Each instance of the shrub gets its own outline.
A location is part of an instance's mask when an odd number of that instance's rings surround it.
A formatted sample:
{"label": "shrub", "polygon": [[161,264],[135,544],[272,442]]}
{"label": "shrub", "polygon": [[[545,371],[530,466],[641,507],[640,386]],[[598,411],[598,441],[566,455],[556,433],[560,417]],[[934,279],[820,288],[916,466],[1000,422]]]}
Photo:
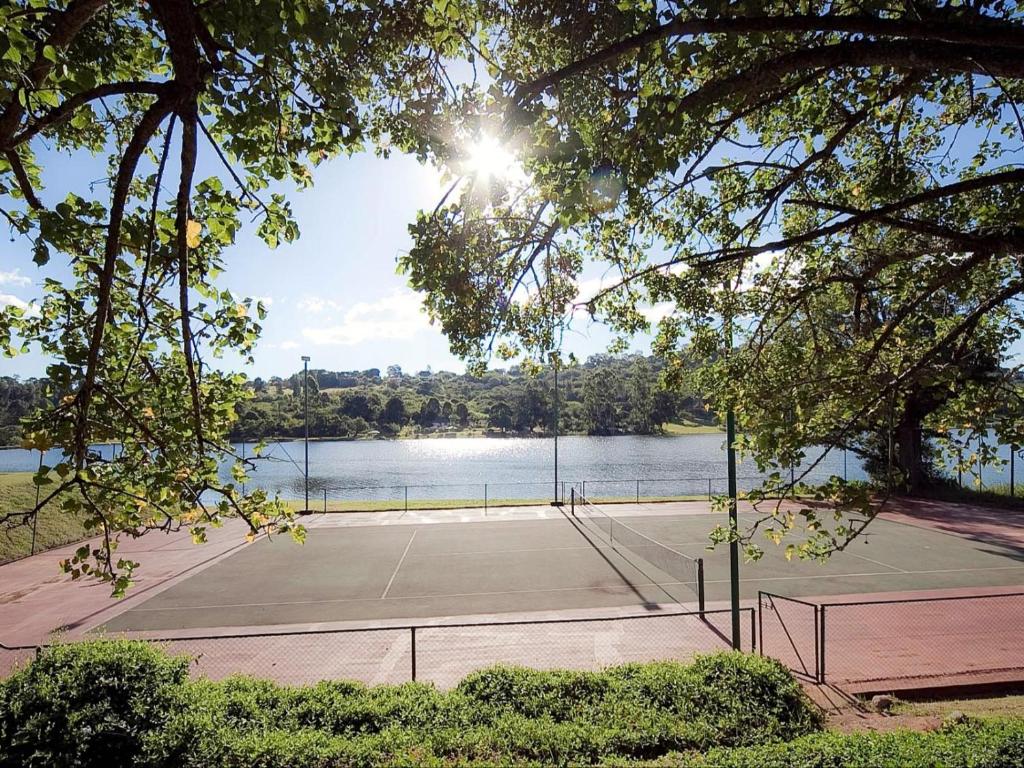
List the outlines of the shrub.
{"label": "shrub", "polygon": [[1024,722],[991,720],[970,722],[928,733],[897,731],[886,733],[867,732],[854,734],[822,733],[802,737],[789,742],[731,749],[715,748],[702,755],[680,754],[667,756],[658,764],[683,768],[933,768],[1022,768],[1024,764]]}
{"label": "shrub", "polygon": [[[822,716],[787,670],[774,660],[738,653],[720,653],[697,658],[691,665],[669,662],[625,665],[600,673],[578,672],[549,672],[513,667],[496,667],[468,675],[455,690],[471,701],[478,723],[505,713],[516,713],[533,718],[578,719],[604,724],[608,728],[627,726],[645,733],[624,735],[622,743],[649,741],[645,753],[662,747],[673,748],[752,744],[796,737],[821,728]],[[660,734],[661,738],[651,742],[653,734]]]}
{"label": "shrub", "polygon": [[292,687],[238,676],[219,682],[186,680],[187,662],[167,658],[157,649],[140,643],[102,642],[54,648],[2,687],[11,704],[5,719],[5,749],[13,764],[20,764],[39,744],[38,763],[47,765],[248,766],[311,768],[388,763],[521,762],[547,764],[592,763],[614,758],[655,759],[672,752],[787,738],[815,730],[821,721],[792,678],[774,662],[737,653],[708,656],[690,665],[670,663],[625,666],[601,672],[543,671],[501,666],[469,675],[451,692],[420,683],[371,687],[349,682],[323,682],[314,686]]}
{"label": "shrub", "polygon": [[149,643],[118,640],[54,645],[44,650],[32,663],[0,684],[0,766],[63,766],[116,768],[131,765],[148,733],[161,729],[172,714],[171,706],[176,690],[188,675],[188,659],[170,657]]}

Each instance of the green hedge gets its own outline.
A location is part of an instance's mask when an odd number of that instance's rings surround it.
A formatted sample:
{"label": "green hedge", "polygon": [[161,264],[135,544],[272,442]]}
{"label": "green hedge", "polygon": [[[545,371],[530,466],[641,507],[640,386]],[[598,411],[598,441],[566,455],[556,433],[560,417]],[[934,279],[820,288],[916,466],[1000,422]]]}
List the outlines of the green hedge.
{"label": "green hedge", "polygon": [[170,658],[144,642],[101,641],[53,647],[0,686],[0,763],[4,766],[288,766],[294,768],[391,763],[495,762],[592,763],[611,758],[656,759],[674,750],[702,750],[724,745],[747,745],[787,739],[819,729],[820,717],[791,676],[778,663],[755,656],[716,654],[687,665],[668,663],[624,666],[597,673],[497,667],[472,674],[449,692],[422,683],[369,687],[349,682],[324,682],[314,686],[288,687],[261,680],[235,678],[219,682],[187,680],[187,660]]}
{"label": "green hedge", "polygon": [[729,749],[713,749],[702,755],[684,754],[667,755],[659,764],[673,768],[992,768],[1024,768],[1024,721],[977,720],[926,733],[906,731],[883,733],[866,732],[853,734],[821,733],[803,737],[787,743]]}
{"label": "green hedge", "polygon": [[652,764],[694,768],[838,768],[842,766],[944,766],[1024,768],[1024,725],[1020,722],[973,722],[931,734],[908,733],[843,735],[821,732],[821,718],[791,676],[774,661],[740,654],[716,654],[687,665],[668,663],[623,666],[598,673],[496,667],[470,675],[450,692],[419,683],[371,687],[349,682],[324,682],[314,686],[288,687],[242,677],[219,682],[187,679],[188,661],[169,657],[147,643],[102,641],[53,647],[0,685],[0,766],[178,768],[326,768],[379,765],[524,764]]}
{"label": "green hedge", "polygon": [[170,657],[157,648],[141,642],[109,641],[52,646],[26,667],[0,684],[0,766],[91,766],[128,765],[131,758],[142,750],[144,741],[167,725],[174,715],[175,700],[187,679],[188,659]]}

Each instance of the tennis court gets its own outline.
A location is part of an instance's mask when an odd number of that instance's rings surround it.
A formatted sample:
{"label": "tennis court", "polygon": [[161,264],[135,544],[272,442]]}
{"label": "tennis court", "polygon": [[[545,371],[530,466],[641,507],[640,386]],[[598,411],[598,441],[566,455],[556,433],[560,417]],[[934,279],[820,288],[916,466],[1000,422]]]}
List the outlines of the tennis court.
{"label": "tennis court", "polygon": [[[554,615],[581,615],[580,609],[619,609],[634,614],[698,606],[694,559],[703,558],[707,607],[718,607],[729,595],[727,548],[706,552],[707,534],[722,516],[681,512],[685,505],[641,505],[606,505],[619,519],[612,525],[588,515],[552,510],[539,519],[500,519],[495,521],[368,524],[372,519],[337,515],[312,518],[306,543],[300,546],[287,539],[261,540],[173,585],[105,623],[110,631],[159,631],[219,627],[380,622],[462,616],[548,612]],[[764,560],[742,566],[742,596],[752,601],[761,589],[796,596],[855,594],[1024,584],[1024,553],[1019,548],[880,519],[871,524],[870,533],[824,563],[785,560],[780,550],[769,548]]]}

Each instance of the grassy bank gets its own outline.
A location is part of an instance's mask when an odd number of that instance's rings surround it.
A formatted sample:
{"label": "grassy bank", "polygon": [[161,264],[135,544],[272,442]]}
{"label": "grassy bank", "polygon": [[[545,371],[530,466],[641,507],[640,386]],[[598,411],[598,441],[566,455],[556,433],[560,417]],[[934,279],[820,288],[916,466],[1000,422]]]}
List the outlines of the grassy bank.
{"label": "grassy bank", "polygon": [[1015,483],[1014,496],[1010,495],[1009,483],[986,485],[980,488],[974,487],[967,484],[962,488],[953,483],[942,485],[936,485],[925,489],[916,495],[925,498],[963,504],[972,504],[1011,509],[1024,509],[1024,486],[1020,483]]}
{"label": "grassy bank", "polygon": [[[0,526],[0,564],[29,555],[32,551],[33,527],[32,521],[23,521],[16,513],[31,511],[35,504],[36,488],[32,482],[33,472],[0,473],[0,519],[12,514],[16,515]],[[42,509],[35,524],[35,552],[82,540],[88,536],[82,525],[81,518],[67,515],[51,502]]]}
{"label": "grassy bank", "polygon": [[[407,426],[398,435],[385,437],[376,432],[355,436],[319,436],[310,438],[310,442],[344,442],[372,440],[434,440],[472,438],[505,439],[510,438],[550,438],[554,433],[538,432],[525,433],[512,431],[504,432],[483,427],[456,429],[445,429],[418,431]],[[721,427],[692,421],[688,421],[681,423],[666,423],[662,425],[662,431],[654,435],[631,435],[625,434],[620,436],[683,436],[699,434],[719,434],[725,432]],[[303,437],[275,436],[264,437],[267,442],[302,443]],[[568,431],[560,434],[561,437],[585,437],[590,436],[587,432]],[[240,443],[240,439],[232,439]]]}
{"label": "grassy bank", "polygon": [[[310,506],[312,512],[346,513],[357,512],[377,512],[407,510],[479,509],[505,507],[541,506],[550,504],[551,497],[528,499],[488,499],[485,506],[484,498],[442,499],[433,500],[409,499],[407,506],[404,498],[389,500],[340,500],[328,499],[325,507],[322,495],[318,498],[311,493]],[[688,501],[707,500],[707,494],[702,495],[650,496],[641,495],[639,501],[643,503],[655,503],[675,501]],[[592,502],[604,504],[631,504],[637,501],[635,496],[603,496],[590,498]],[[304,501],[288,499],[283,502],[296,511],[301,510],[304,506]],[[568,495],[564,503],[567,510],[571,504]]]}
{"label": "grassy bank", "polygon": [[714,425],[701,424],[696,422],[687,422],[685,423],[667,423],[663,425],[664,434],[671,436],[681,436],[697,434],[717,434],[725,432],[721,427]]}

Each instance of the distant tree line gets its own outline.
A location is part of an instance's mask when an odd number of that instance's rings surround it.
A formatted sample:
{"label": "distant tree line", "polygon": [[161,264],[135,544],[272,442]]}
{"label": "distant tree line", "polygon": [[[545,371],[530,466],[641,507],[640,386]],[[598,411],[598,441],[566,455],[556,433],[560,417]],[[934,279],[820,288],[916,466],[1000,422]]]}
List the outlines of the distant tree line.
{"label": "distant tree line", "polygon": [[[440,432],[500,433],[510,435],[545,435],[554,431],[555,406],[552,370],[530,375],[518,368],[489,371],[481,376],[426,370],[409,374],[393,364],[382,373],[379,369],[342,372],[315,370],[309,372],[309,427],[312,438],[398,437]],[[564,434],[658,434],[666,423],[714,424],[699,398],[691,393],[665,389],[660,382],[661,366],[656,360],[639,355],[623,356],[595,355],[584,363],[559,369],[559,429]],[[253,397],[238,407],[238,419],[230,435],[235,441],[280,437],[300,438],[304,433],[304,402],[301,371],[288,377],[255,378],[250,384]]]}
{"label": "distant tree line", "polygon": [[46,390],[48,381],[39,378],[21,379],[16,377],[2,376],[0,380],[0,446],[18,445],[21,437],[20,419],[31,415],[38,408],[46,404],[47,400]]}

